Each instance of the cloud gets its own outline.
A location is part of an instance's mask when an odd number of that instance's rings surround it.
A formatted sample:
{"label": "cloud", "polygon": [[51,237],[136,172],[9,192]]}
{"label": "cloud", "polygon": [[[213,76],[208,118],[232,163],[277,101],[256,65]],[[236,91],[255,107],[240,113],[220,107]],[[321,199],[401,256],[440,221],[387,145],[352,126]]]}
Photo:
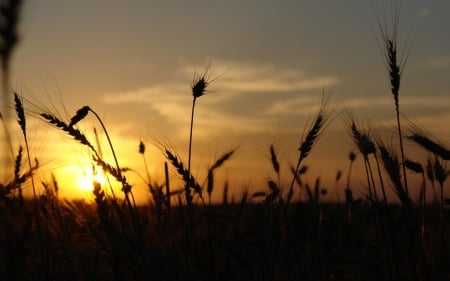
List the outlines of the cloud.
{"label": "cloud", "polygon": [[328,76],[319,76],[309,75],[303,72],[289,69],[277,69],[270,65],[259,66],[253,65],[239,67],[229,75],[225,76],[223,87],[227,90],[233,90],[237,92],[252,92],[256,93],[265,92],[288,92],[309,90],[326,88],[337,84],[338,80],[337,78]]}
{"label": "cloud", "polygon": [[[448,113],[450,108],[450,97],[444,96],[427,96],[404,96],[400,98],[400,110],[403,116],[407,120],[411,120],[416,123],[425,126],[433,131],[442,131],[441,126],[450,122],[450,114]],[[353,112],[367,114],[363,116],[375,121],[377,126],[392,126],[395,121],[395,111],[393,98],[389,96],[379,97],[354,98],[346,100],[343,104]]]}
{"label": "cloud", "polygon": [[439,70],[443,69],[450,68],[450,55],[446,55],[448,56],[444,56],[432,59],[425,63],[424,62],[424,67],[428,69],[439,69]]}
{"label": "cloud", "polygon": [[294,98],[274,102],[268,111],[269,114],[274,115],[279,115],[306,114],[315,113],[318,109],[320,105],[320,98],[315,96],[309,95],[301,95],[303,96],[293,97]]}
{"label": "cloud", "polygon": [[[281,68],[268,64],[263,65],[252,63],[235,64],[230,62],[216,61],[207,74],[212,81],[210,87],[211,93],[197,100],[195,115],[195,131],[198,136],[204,136],[226,132],[263,131],[272,128],[274,122],[287,124],[290,120],[283,120],[283,116],[290,116],[303,114],[317,108],[320,103],[320,96],[315,97],[305,93],[305,91],[322,93],[322,89],[335,85],[339,80],[335,77],[320,75],[315,75],[298,70]],[[185,66],[169,81],[123,92],[105,94],[102,101],[108,104],[122,105],[129,108],[134,104],[148,107],[148,109],[158,113],[166,121],[179,128],[189,126],[191,113],[192,97],[188,83],[184,82],[192,80],[193,67]]]}
{"label": "cloud", "polygon": [[[444,96],[402,96],[400,99],[400,103],[402,107],[412,107],[433,108],[442,107],[450,104],[450,97]],[[378,107],[384,107],[392,105],[392,107],[394,102],[393,97],[387,96],[383,97],[373,96],[372,97],[356,98],[352,98],[345,101],[345,105],[352,108],[357,108],[364,109],[369,107],[375,109]]]}
{"label": "cloud", "polygon": [[427,7],[428,8],[425,8],[419,11],[419,13],[417,15],[418,18],[423,18],[428,17],[431,13],[431,9]]}
{"label": "cloud", "polygon": [[[333,86],[340,81],[336,77],[321,75],[313,75],[300,70],[280,68],[270,64],[242,63],[225,62],[217,60],[214,65],[214,73],[211,72],[209,76],[215,81],[217,91],[232,91],[236,93],[250,92],[253,93],[276,92],[286,92],[310,90],[317,89],[321,89]],[[193,67],[184,67],[184,73],[192,73]]]}

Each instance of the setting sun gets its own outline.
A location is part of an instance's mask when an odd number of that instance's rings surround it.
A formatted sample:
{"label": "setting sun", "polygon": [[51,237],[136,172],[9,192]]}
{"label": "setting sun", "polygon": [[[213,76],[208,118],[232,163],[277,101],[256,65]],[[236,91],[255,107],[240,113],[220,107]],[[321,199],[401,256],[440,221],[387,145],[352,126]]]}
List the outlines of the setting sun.
{"label": "setting sun", "polygon": [[82,171],[81,176],[78,177],[77,187],[83,191],[92,191],[93,189],[93,182],[97,182],[101,184],[102,186],[105,182],[105,176],[102,170],[96,167],[92,167],[86,166]]}

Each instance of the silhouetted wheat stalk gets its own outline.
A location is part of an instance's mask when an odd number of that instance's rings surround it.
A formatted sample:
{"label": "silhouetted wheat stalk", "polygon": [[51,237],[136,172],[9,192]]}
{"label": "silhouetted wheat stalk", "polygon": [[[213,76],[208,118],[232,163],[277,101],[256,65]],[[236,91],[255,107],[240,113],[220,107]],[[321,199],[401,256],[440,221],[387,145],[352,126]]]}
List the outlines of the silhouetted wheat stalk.
{"label": "silhouetted wheat stalk", "polygon": [[22,154],[23,150],[22,146],[19,146],[18,154],[17,155],[15,160],[14,171],[14,181],[13,179],[14,184],[14,188],[18,187],[19,196],[19,200],[23,202],[23,199],[22,188],[20,184],[20,173],[22,158]]}
{"label": "silhouetted wheat stalk", "polygon": [[[190,175],[191,169],[192,145],[193,131],[194,117],[195,107],[197,99],[204,95],[208,92],[208,87],[210,83],[209,71],[207,70],[202,74],[194,77],[191,86],[192,94],[193,98],[191,114],[190,129],[189,137],[188,160],[188,165],[187,170]],[[187,203],[190,204],[191,202],[191,198],[189,186],[186,186],[185,191]]]}
{"label": "silhouetted wheat stalk", "polygon": [[231,158],[235,151],[235,149],[233,149],[225,153],[215,161],[215,163],[208,169],[207,178],[207,190],[209,201],[210,206],[211,204],[211,197],[214,186],[214,171],[222,166],[225,162]]}
{"label": "silhouetted wheat stalk", "polygon": [[371,154],[376,155],[376,148],[375,144],[370,135],[369,132],[362,132],[353,117],[350,113],[347,114],[348,121],[350,128],[350,134],[356,146],[360,152],[363,156],[364,163],[367,180],[369,195],[370,200],[377,200],[376,189],[374,182],[372,170],[370,163],[369,156]]}
{"label": "silhouetted wheat stalk", "polygon": [[[30,171],[32,170],[32,166],[31,161],[29,147],[26,128],[26,123],[25,112],[22,101],[16,93],[14,93],[15,106],[18,120],[22,133],[23,134],[26,148],[29,167]],[[32,175],[31,173],[31,180],[33,192],[33,195],[35,200],[37,199],[36,192],[33,173]]]}
{"label": "silhouetted wheat stalk", "polygon": [[350,219],[351,217],[351,208],[353,204],[353,194],[352,190],[350,186],[352,170],[354,161],[356,160],[356,155],[352,150],[349,154],[349,160],[350,162],[348,171],[346,187],[345,192],[345,199],[347,210],[347,218]]}
{"label": "silhouetted wheat stalk", "polygon": [[394,188],[395,193],[400,200],[403,206],[410,207],[411,203],[408,194],[402,184],[401,179],[400,164],[396,155],[389,151],[383,144],[379,144],[378,148],[380,152],[382,161],[385,169],[390,178]]}
{"label": "silhouetted wheat stalk", "polygon": [[289,193],[291,193],[293,189],[294,184],[302,162],[310,153],[314,145],[318,138],[331,121],[332,119],[331,113],[329,114],[327,106],[327,99],[324,95],[322,98],[319,110],[310,126],[307,134],[302,138],[299,149],[299,155],[296,166],[293,171],[294,175],[289,188]]}
{"label": "silhouetted wheat stalk", "polygon": [[271,146],[270,144],[270,153],[272,166],[277,176],[277,180],[279,186],[280,184],[280,166],[275,150],[273,143]]}
{"label": "silhouetted wheat stalk", "polygon": [[[135,231],[137,231],[140,237],[140,224],[138,220],[137,208],[133,192],[132,191],[132,186],[127,182],[126,178],[122,174],[122,169],[118,161],[115,151],[114,147],[111,140],[107,129],[99,115],[91,108],[88,106],[84,106],[78,110],[75,115],[71,118],[69,126],[72,127],[77,123],[87,116],[90,111],[96,118],[100,124],[104,132],[111,150],[115,164],[117,173],[117,179],[120,179],[122,186],[122,190],[125,196],[126,201],[129,207],[130,213],[134,221]],[[133,203],[133,205],[130,200],[129,195],[131,196]]]}
{"label": "silhouetted wheat stalk", "polygon": [[98,153],[94,147],[88,140],[86,136],[79,130],[69,125],[55,116],[51,114],[47,113],[42,113],[39,115],[43,118],[49,123],[59,128],[65,132],[76,140],[82,144],[86,146],[93,152],[96,157],[100,158],[100,157]]}
{"label": "silhouetted wheat stalk", "polygon": [[169,214],[170,213],[171,207],[171,194],[169,174],[168,170],[168,166],[167,162],[164,162],[164,169],[165,179],[166,197],[166,203],[168,210]]}
{"label": "silhouetted wheat stalk", "polygon": [[205,95],[208,91],[208,87],[210,83],[209,73],[208,70],[206,72],[198,76],[195,76],[192,82],[191,87],[193,99],[191,114],[190,131],[189,145],[188,160],[188,170],[190,173],[191,163],[192,140],[193,129],[194,115],[196,102],[198,98]]}
{"label": "silhouetted wheat stalk", "polygon": [[165,154],[167,158],[176,169],[178,174],[180,175],[185,183],[186,188],[185,189],[186,194],[185,194],[188,206],[192,206],[192,201],[193,199],[190,191],[191,187],[199,197],[203,200],[202,193],[202,189],[194,177],[189,171],[190,170],[186,169],[181,161],[177,156],[167,149],[165,149]]}
{"label": "silhouetted wheat stalk", "polygon": [[450,160],[450,149],[449,149],[443,146],[445,145],[440,144],[436,141],[433,141],[433,140],[422,133],[418,132],[415,132],[408,136],[408,138],[428,151],[436,156],[440,157],[444,160]]}
{"label": "silhouetted wheat stalk", "polygon": [[[127,182],[126,177],[121,173],[125,170],[120,167],[115,151],[108,132],[103,122],[97,113],[88,106],[83,106],[77,111],[68,124],[51,114],[45,113],[40,114],[46,121],[61,129],[67,133],[82,144],[88,147],[94,153],[93,159],[104,171],[109,173],[121,183],[123,192],[125,196],[125,201],[129,209],[130,214],[132,218],[134,227],[138,238],[141,237],[140,223],[138,220],[137,208],[132,190],[132,186]],[[98,152],[82,132],[74,127],[79,122],[87,116],[90,111],[96,118],[100,124],[104,132],[111,150],[115,164],[115,168],[104,161]],[[130,199],[130,195],[132,196],[133,204]]]}
{"label": "silhouetted wheat stalk", "polygon": [[405,157],[400,119],[399,100],[400,83],[409,52],[408,49],[399,61],[398,56],[398,48],[397,44],[398,36],[398,30],[400,11],[400,5],[392,5],[391,24],[386,23],[382,24],[379,18],[378,23],[381,39],[380,46],[384,54],[385,63],[390,83],[391,92],[394,98],[395,108],[396,112],[397,126],[401,156],[401,160],[403,175],[404,187],[407,194],[409,193],[408,189],[405,161]]}

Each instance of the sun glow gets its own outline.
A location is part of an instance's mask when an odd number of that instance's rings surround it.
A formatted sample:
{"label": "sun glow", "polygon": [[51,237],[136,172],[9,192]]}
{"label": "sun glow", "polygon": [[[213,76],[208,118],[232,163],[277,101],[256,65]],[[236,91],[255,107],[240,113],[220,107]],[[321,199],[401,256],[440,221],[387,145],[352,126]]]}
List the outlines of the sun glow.
{"label": "sun glow", "polygon": [[86,166],[82,172],[82,175],[78,177],[77,187],[82,190],[85,191],[92,191],[93,189],[93,182],[97,182],[101,185],[102,185],[106,182],[104,173],[103,172],[100,168]]}

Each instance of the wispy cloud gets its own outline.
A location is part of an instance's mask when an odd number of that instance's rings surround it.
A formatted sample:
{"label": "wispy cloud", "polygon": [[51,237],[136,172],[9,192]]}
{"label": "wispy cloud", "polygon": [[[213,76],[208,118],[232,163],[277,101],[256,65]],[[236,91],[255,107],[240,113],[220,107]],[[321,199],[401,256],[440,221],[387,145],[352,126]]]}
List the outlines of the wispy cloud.
{"label": "wispy cloud", "polygon": [[301,95],[303,96],[294,97],[290,99],[287,99],[279,101],[275,101],[271,106],[267,112],[271,115],[284,115],[307,114],[316,112],[320,105],[320,96],[305,95]]}
{"label": "wispy cloud", "polygon": [[[333,86],[339,82],[338,78],[325,75],[314,75],[301,70],[281,68],[271,64],[241,63],[226,62],[218,60],[214,64],[214,71],[211,75],[212,78],[218,77],[217,82],[217,90],[230,91],[237,93],[249,92],[252,93],[275,92],[286,92],[310,90],[317,89],[321,89]],[[184,73],[192,73],[193,67],[184,67]]]}
{"label": "wispy cloud", "polygon": [[314,75],[308,74],[304,72],[290,69],[278,69],[271,65],[264,65],[260,66],[256,65],[243,65],[245,66],[238,67],[232,72],[224,77],[223,86],[225,90],[233,90],[237,92],[252,92],[256,93],[265,92],[288,92],[309,90],[326,88],[334,85],[338,83],[337,77]]}
{"label": "wispy cloud", "polygon": [[424,18],[430,16],[431,12],[431,10],[428,6],[427,8],[425,8],[419,11],[419,13],[417,15],[418,18]]}
{"label": "wispy cloud", "polygon": [[[450,104],[450,97],[446,96],[403,96],[400,102],[403,107],[413,107],[434,108],[439,107],[446,106]],[[363,109],[369,107],[375,109],[378,107],[385,107],[391,105],[393,106],[394,100],[389,96],[379,97],[371,96],[373,97],[358,98],[352,98],[345,101],[345,105],[349,107],[355,108],[359,108]]]}
{"label": "wispy cloud", "polygon": [[[209,74],[213,81],[211,85],[211,95],[200,98],[196,107],[195,118],[196,134],[205,136],[209,134],[218,134],[224,131],[261,131],[269,129],[273,126],[274,118],[304,114],[316,108],[320,102],[320,96],[315,97],[305,92],[322,92],[322,89],[335,85],[339,80],[335,77],[309,74],[300,70],[286,69],[272,65],[246,64],[238,64],[216,61]],[[180,126],[189,126],[192,100],[188,81],[192,79],[194,67],[182,67],[175,81],[170,81],[124,92],[110,93],[103,96],[103,101],[108,104],[125,105],[131,106],[135,104],[148,106],[149,110],[156,112],[168,122]],[[290,120],[285,120],[287,124]]]}
{"label": "wispy cloud", "polygon": [[424,68],[431,69],[440,69],[438,70],[450,68],[450,55],[448,55],[446,56],[439,57],[429,60],[429,61],[424,63],[423,66]]}

